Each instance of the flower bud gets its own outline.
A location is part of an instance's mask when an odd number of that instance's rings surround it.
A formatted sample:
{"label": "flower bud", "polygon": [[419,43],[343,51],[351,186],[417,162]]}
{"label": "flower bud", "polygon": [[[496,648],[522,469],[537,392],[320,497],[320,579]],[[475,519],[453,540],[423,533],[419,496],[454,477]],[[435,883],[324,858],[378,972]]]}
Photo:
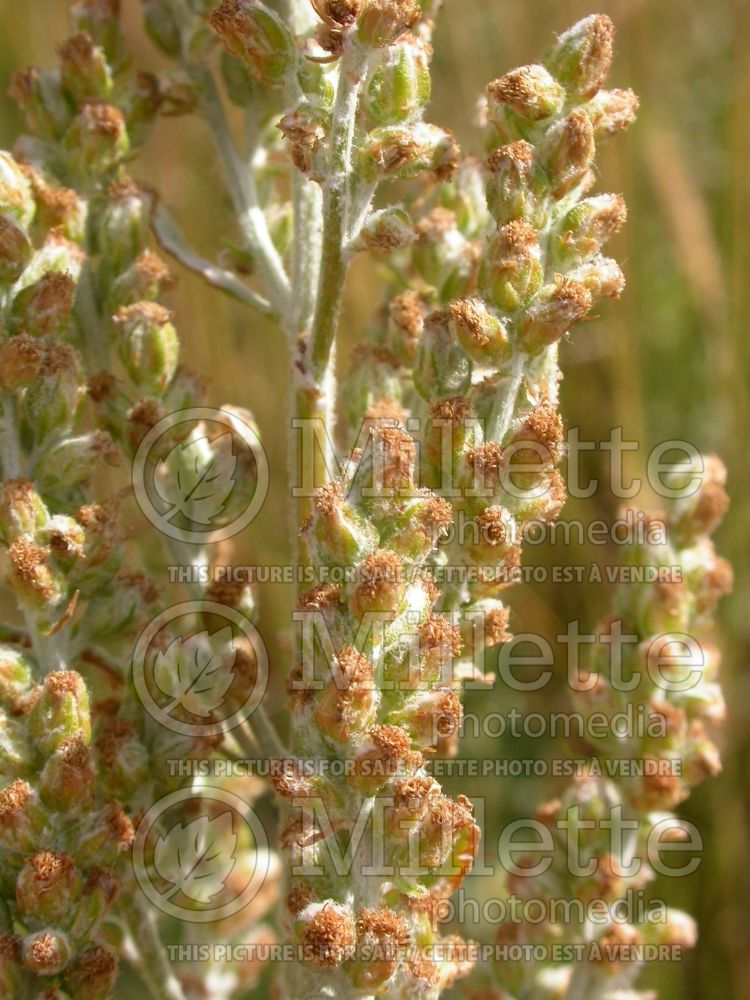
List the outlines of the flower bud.
{"label": "flower bud", "polygon": [[469,356],[453,334],[451,328],[451,314],[446,310],[440,310],[429,315],[425,321],[424,333],[417,347],[417,356],[414,371],[414,385],[425,400],[430,400],[438,397],[463,395],[471,385],[472,366]]}
{"label": "flower bud", "polygon": [[67,129],[64,140],[74,170],[81,175],[107,173],[122,160],[129,150],[129,141],[122,112],[114,106],[101,102],[91,101],[84,104]]}
{"label": "flower bud", "polygon": [[77,738],[88,744],[91,734],[91,727],[88,691],[82,677],[74,671],[53,671],[47,674],[40,694],[28,717],[29,730],[40,753],[49,757],[64,741]]}
{"label": "flower bud", "polygon": [[325,163],[321,161],[320,151],[330,123],[330,115],[328,111],[308,101],[303,101],[282,117],[277,126],[288,142],[293,163],[301,172],[309,174],[311,180],[322,180],[325,175]]}
{"label": "flower bud", "polygon": [[488,158],[487,201],[488,208],[499,227],[518,218],[531,221],[537,202],[533,189],[534,159],[532,145],[521,140],[503,146],[493,151]]}
{"label": "flower bud", "polygon": [[17,224],[21,228],[26,230],[31,223],[35,212],[35,205],[31,185],[23,169],[10,153],[0,150],[0,213]]}
{"label": "flower bud", "polygon": [[400,124],[417,115],[428,103],[431,91],[431,79],[429,67],[431,52],[430,46],[416,37],[408,37],[385,50],[382,60],[366,81],[363,92],[363,104],[368,114],[377,125]]}
{"label": "flower bud", "polygon": [[0,791],[0,845],[4,850],[16,853],[27,853],[36,849],[39,839],[48,821],[46,812],[40,804],[37,795],[26,781],[17,778]]}
{"label": "flower bud", "polygon": [[395,41],[406,31],[414,27],[423,15],[417,0],[365,0],[364,8],[359,17],[357,28],[358,36],[364,44],[376,47],[384,47]]}
{"label": "flower bud", "polygon": [[405,959],[410,941],[408,926],[403,916],[385,907],[374,909],[359,909],[356,920],[357,950],[349,966],[349,975],[355,986],[364,991],[380,993],[384,990],[387,982]]}
{"label": "flower bud", "polygon": [[580,101],[587,101],[598,92],[610,69],[613,55],[614,25],[607,15],[598,14],[587,17],[579,21],[559,37],[555,46],[545,62],[548,69],[565,87],[570,98]]}
{"label": "flower bud", "polygon": [[158,304],[146,300],[122,308],[115,314],[115,322],[120,332],[120,357],[133,382],[141,392],[151,395],[158,395],[166,390],[177,368],[179,342],[170,312]]}
{"label": "flower bud", "polygon": [[556,284],[544,287],[528,311],[521,319],[518,329],[518,344],[521,349],[534,356],[558,341],[570,330],[572,326],[589,312],[593,303],[593,297],[585,286],[575,281],[564,279]]}
{"label": "flower bud", "polygon": [[32,255],[32,246],[26,233],[4,215],[0,215],[0,283],[10,284],[19,278]]}
{"label": "flower bud", "polygon": [[627,217],[626,205],[621,195],[604,194],[594,197],[585,199],[568,212],[563,221],[555,243],[556,254],[559,260],[569,264],[571,259],[579,261],[598,253],[606,242],[620,231],[624,225]]}
{"label": "flower bud", "polygon": [[619,265],[614,259],[598,256],[582,265],[569,273],[568,278],[585,287],[595,301],[604,298],[619,298],[625,286],[625,278]]}
{"label": "flower bud", "polygon": [[375,725],[359,742],[354,755],[354,768],[346,773],[349,784],[363,795],[374,795],[392,779],[406,777],[422,765],[423,759],[421,752],[412,750],[410,737],[403,728],[392,725]]}
{"label": "flower bud", "polygon": [[331,483],[316,491],[313,501],[313,516],[310,530],[318,557],[325,565],[353,565],[373,543],[373,529],[361,518],[352,505],[345,501],[342,487],[337,483]]}
{"label": "flower bud", "polygon": [[112,285],[108,298],[108,304],[113,313],[119,306],[130,305],[140,300],[156,300],[165,292],[174,287],[174,278],[165,261],[151,250],[144,250],[122,274],[118,276]]}
{"label": "flower bud", "polygon": [[157,47],[161,49],[166,55],[173,57],[179,56],[181,51],[181,34],[178,14],[170,0],[142,0],[146,32]]}
{"label": "flower bud", "polygon": [[0,387],[5,391],[11,391],[24,388],[30,384],[40,371],[45,352],[44,348],[36,339],[22,333],[0,345]]}
{"label": "flower bud", "polygon": [[109,58],[115,64],[119,64],[122,59],[119,20],[120,0],[80,0],[71,7],[71,14],[74,25],[79,30],[87,32],[96,43],[103,48]]}
{"label": "flower bud", "polygon": [[726,467],[716,455],[707,455],[696,468],[683,472],[680,478],[672,477],[669,486],[673,489],[683,488],[686,495],[675,500],[670,515],[670,523],[682,542],[690,543],[695,541],[701,536],[710,536],[716,531],[729,507],[729,499],[725,489],[727,476]]}
{"label": "flower bud", "polygon": [[158,79],[159,112],[166,117],[176,117],[192,113],[198,106],[200,95],[198,87],[183,70],[176,69],[161,74]]}
{"label": "flower bud", "polygon": [[437,290],[439,298],[443,300],[464,293],[468,282],[472,282],[477,256],[473,245],[469,245],[458,229],[455,212],[443,207],[437,207],[421,218],[416,226],[417,239],[412,254],[413,264],[425,282]]}
{"label": "flower bud", "polygon": [[480,565],[494,566],[500,564],[508,555],[512,555],[518,544],[518,532],[514,519],[508,510],[497,505],[488,507],[471,522],[466,528],[465,548],[474,562]]}
{"label": "flower bud", "polygon": [[112,995],[112,991],[117,978],[118,966],[116,955],[111,949],[98,944],[89,944],[77,955],[65,972],[63,979],[66,988],[76,1000],[105,1000]]}
{"label": "flower bud", "polygon": [[74,951],[65,933],[58,929],[46,929],[27,936],[22,943],[22,957],[25,967],[40,976],[50,976],[59,974],[69,962]]}
{"label": "flower bud", "polygon": [[140,740],[133,724],[123,718],[116,718],[108,722],[96,739],[95,748],[98,772],[102,777],[109,794],[124,799],[131,795],[148,780],[149,757],[146,749]]}
{"label": "flower bud", "polygon": [[109,187],[105,205],[99,216],[97,237],[98,249],[106,260],[112,276],[121,274],[148,245],[153,199],[151,193],[141,188],[132,181],[117,181]]}
{"label": "flower bud", "polygon": [[93,99],[100,100],[105,99],[110,95],[113,88],[112,74],[103,49],[94,44],[92,37],[86,31],[81,31],[67,39],[59,49],[61,77],[62,86],[71,95],[76,105]]}
{"label": "flower bud", "polygon": [[318,694],[313,709],[313,718],[321,730],[333,740],[342,743],[355,739],[370,728],[375,720],[378,701],[378,693],[374,678],[372,663],[350,646],[345,646],[336,656],[331,666],[332,677]]}
{"label": "flower bud", "polygon": [[51,611],[60,603],[65,593],[65,581],[63,576],[46,561],[49,554],[49,550],[30,541],[24,537],[19,537],[8,549],[10,572],[7,579],[19,602],[27,608],[42,611]]}
{"label": "flower bud", "polygon": [[39,778],[39,794],[45,805],[60,812],[67,812],[76,809],[89,801],[93,793],[95,780],[90,752],[83,737],[79,735],[62,740],[48,758]]}
{"label": "flower bud", "polygon": [[9,544],[24,536],[35,538],[38,531],[47,523],[49,516],[47,509],[30,481],[21,479],[8,479],[3,482],[0,492],[0,531],[5,541]]}
{"label": "flower bud", "polygon": [[428,307],[423,295],[413,290],[408,290],[396,296],[390,303],[388,313],[388,327],[386,337],[387,346],[401,363],[413,362],[418,344],[424,329],[424,321],[428,311]]}
{"label": "flower bud", "polygon": [[480,299],[465,299],[451,302],[448,307],[451,329],[475,365],[496,369],[509,359],[511,352],[507,331],[499,319],[490,312]]}
{"label": "flower bud", "polygon": [[399,375],[398,359],[386,349],[372,344],[363,344],[353,350],[350,370],[346,377],[342,394],[342,405],[349,425],[354,431],[358,431],[363,417],[384,400],[391,400],[395,403],[400,397],[402,385]]}
{"label": "flower bud", "polygon": [[383,254],[391,253],[409,247],[417,238],[408,213],[403,209],[396,206],[374,212],[368,216],[359,234],[349,247],[351,252],[369,251],[374,253]]}
{"label": "flower bud", "polygon": [[523,221],[514,221],[503,227],[487,246],[480,261],[478,284],[482,296],[492,305],[505,312],[513,313],[529,302],[541,285],[543,274],[537,232]]}
{"label": "flower bud", "polygon": [[309,904],[300,915],[299,933],[306,960],[312,965],[319,968],[334,968],[339,966],[353,955],[355,946],[355,936],[354,921],[349,908],[332,900],[328,900],[324,903]]}
{"label": "flower bud", "polygon": [[617,134],[627,129],[635,120],[639,102],[638,98],[632,90],[616,90],[600,91],[586,107],[586,111],[592,123],[596,139],[603,139]]}
{"label": "flower bud", "polygon": [[119,460],[119,452],[111,438],[106,432],[92,431],[76,437],[67,438],[55,445],[42,455],[35,468],[35,478],[44,491],[53,492],[62,488],[66,490],[89,481],[102,464],[116,465]]}
{"label": "flower bud", "polygon": [[162,100],[158,78],[150,72],[139,71],[134,76],[121,101],[121,108],[123,112],[130,145],[135,146],[142,144],[162,107]]}
{"label": "flower bud", "polygon": [[71,937],[76,941],[85,940],[97,926],[103,917],[108,911],[117,897],[121,884],[120,880],[114,873],[98,868],[92,868],[87,875],[82,895],[68,924]]}
{"label": "flower bud", "polygon": [[57,137],[62,133],[70,119],[70,109],[61,89],[58,75],[51,71],[42,71],[32,65],[14,72],[8,93],[24,114],[31,131],[44,137]]}
{"label": "flower bud", "polygon": [[358,568],[357,576],[352,595],[352,611],[359,619],[369,612],[389,614],[397,612],[403,599],[405,584],[402,561],[396,553],[387,549],[377,549],[365,558]]}
{"label": "flower bud", "polygon": [[541,122],[558,113],[562,108],[565,95],[562,87],[542,65],[527,65],[514,70],[491,82],[487,88],[489,118],[505,141],[526,137],[536,123]]}
{"label": "flower bud", "polygon": [[471,407],[466,397],[460,395],[439,399],[431,404],[425,430],[423,456],[423,473],[427,487],[437,489],[455,473],[459,459],[470,437],[476,430],[475,423],[471,422],[472,412]]}
{"label": "flower bud", "polygon": [[83,242],[87,210],[87,204],[79,198],[74,190],[48,183],[31,165],[24,165],[24,170],[30,181],[36,205],[36,220],[46,230],[59,229],[64,237],[75,242]]}
{"label": "flower bud", "polygon": [[422,748],[434,747],[446,740],[456,736],[460,727],[462,716],[462,706],[459,698],[455,691],[438,689],[419,693],[408,700],[404,707],[390,714],[389,718],[394,724],[402,726],[409,732],[414,742]]}
{"label": "flower bud", "polygon": [[256,0],[225,0],[209,14],[209,21],[229,53],[241,59],[248,67],[253,76],[262,83],[270,85],[282,83],[297,62],[297,52],[294,40],[280,16]]}
{"label": "flower bud", "polygon": [[60,924],[71,911],[80,896],[82,885],[81,878],[72,859],[67,855],[45,850],[28,857],[16,881],[16,900],[21,912],[25,917],[42,924]]}
{"label": "flower bud", "polygon": [[31,687],[32,677],[31,666],[27,658],[20,652],[9,646],[0,646],[0,700],[11,707],[15,706]]}
{"label": "flower bud", "polygon": [[76,288],[76,279],[70,274],[51,270],[42,275],[38,280],[25,286],[14,297],[10,308],[9,325],[11,332],[25,332],[35,336],[46,336],[60,333],[72,311]]}
{"label": "flower bud", "polygon": [[379,175],[410,179],[424,172],[432,172],[439,179],[445,179],[454,172],[458,164],[459,150],[452,133],[429,124],[420,123],[411,128],[399,126],[377,128],[366,137],[362,150],[363,170],[367,179],[374,179]]}
{"label": "flower bud", "polygon": [[36,444],[41,445],[52,437],[68,432],[73,424],[79,404],[84,394],[83,377],[78,356],[74,349],[61,342],[53,342],[46,353],[39,375],[27,389],[23,402],[23,412],[33,433]]}
{"label": "flower bud", "polygon": [[540,161],[547,171],[552,187],[554,197],[559,199],[586,179],[594,160],[595,152],[594,131],[590,119],[583,110],[574,110],[564,119],[553,127],[545,137],[539,151]]}
{"label": "flower bud", "polygon": [[80,864],[105,868],[112,868],[130,848],[134,837],[133,823],[118,803],[111,803],[97,813],[88,813],[80,826],[75,856]]}

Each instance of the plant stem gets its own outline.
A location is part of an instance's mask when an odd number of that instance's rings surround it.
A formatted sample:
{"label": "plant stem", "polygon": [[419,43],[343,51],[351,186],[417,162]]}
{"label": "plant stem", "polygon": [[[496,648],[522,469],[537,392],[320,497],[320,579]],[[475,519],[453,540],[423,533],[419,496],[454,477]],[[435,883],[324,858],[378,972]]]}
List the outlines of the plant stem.
{"label": "plant stem", "polygon": [[273,306],[281,315],[286,312],[290,302],[290,285],[282,260],[272,241],[264,214],[260,206],[253,175],[240,158],[228,124],[222,102],[212,74],[203,68],[192,65],[188,68],[201,93],[204,117],[212,133],[220,158],[238,222],[245,240],[250,250]]}
{"label": "plant stem", "polygon": [[352,163],[351,158],[356,116],[362,79],[367,63],[368,55],[352,37],[342,56],[335,103],[333,110],[329,170],[324,187],[324,228],[319,285],[309,351],[311,373],[317,385],[322,385],[329,362],[343,299],[343,291],[347,267],[344,254],[350,205]]}
{"label": "plant stem", "polygon": [[154,1000],[186,1000],[182,987],[173,972],[164,950],[164,946],[159,935],[156,919],[152,910],[143,903],[136,891],[121,898],[120,911],[128,934],[126,946],[128,958],[143,980]]}

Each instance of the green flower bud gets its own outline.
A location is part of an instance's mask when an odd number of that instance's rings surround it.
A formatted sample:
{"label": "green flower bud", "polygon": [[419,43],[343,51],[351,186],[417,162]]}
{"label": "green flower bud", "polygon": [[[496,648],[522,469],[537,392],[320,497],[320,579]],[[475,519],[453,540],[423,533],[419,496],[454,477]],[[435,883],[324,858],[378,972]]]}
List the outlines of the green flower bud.
{"label": "green flower bud", "polygon": [[564,103],[565,93],[562,87],[543,66],[537,64],[523,66],[510,72],[490,83],[487,88],[489,118],[505,141],[512,141],[518,138],[525,138],[532,133],[535,125],[559,113]]}
{"label": "green flower bud", "polygon": [[478,275],[478,286],[483,298],[498,309],[512,314],[528,303],[538,290],[544,277],[537,232],[525,222],[517,220],[506,224],[489,243],[481,257]]}
{"label": "green flower bud", "polygon": [[476,428],[471,421],[472,411],[467,399],[462,395],[437,400],[431,405],[425,431],[423,454],[423,468],[426,485],[432,488],[438,488],[446,478],[453,475],[458,466],[459,459]]}
{"label": "green flower bud", "polygon": [[407,290],[394,298],[390,304],[388,314],[388,324],[386,336],[386,345],[394,354],[398,362],[411,366],[414,360],[418,344],[424,330],[424,319],[428,312],[426,297],[413,290]]}
{"label": "green flower bud", "polygon": [[587,104],[585,109],[592,123],[596,139],[600,140],[620,133],[628,128],[635,120],[639,102],[638,98],[633,91],[628,89],[624,90],[615,89],[610,91],[601,91]]}
{"label": "green flower bud", "polygon": [[98,250],[106,258],[112,275],[119,275],[148,247],[153,199],[152,194],[129,180],[115,182],[108,189],[106,202],[99,216],[97,238]]}
{"label": "green flower bud", "polygon": [[25,334],[21,334],[0,345],[0,387],[6,391],[11,391],[24,388],[29,385],[38,374],[41,368],[45,353],[44,347],[34,338]]}
{"label": "green flower bud", "polygon": [[23,536],[35,538],[39,530],[48,522],[49,512],[30,481],[21,479],[4,480],[0,492],[0,532],[8,545]]}
{"label": "green flower bud", "polygon": [[458,229],[455,215],[449,208],[437,207],[420,219],[416,226],[417,240],[412,253],[412,260],[418,272],[425,282],[437,290],[439,299],[444,300],[467,292],[467,281],[472,281],[477,256]]}
{"label": "green flower bud", "polygon": [[130,377],[139,390],[150,395],[159,395],[166,390],[177,368],[179,342],[169,311],[155,302],[142,301],[120,309],[115,316],[115,322],[120,332],[120,357]]}
{"label": "green flower bud", "polygon": [[40,976],[51,976],[59,974],[66,966],[72,957],[73,949],[65,933],[58,929],[46,929],[27,936],[22,943],[22,957],[25,967]]}
{"label": "green flower bud", "polygon": [[331,739],[338,742],[345,742],[366,732],[375,722],[378,702],[378,691],[374,680],[372,663],[350,646],[345,646],[337,655],[331,669],[333,675],[316,697],[313,714],[316,724]]}
{"label": "green flower bud", "polygon": [[160,113],[167,117],[176,117],[192,113],[197,108],[200,95],[198,87],[185,72],[179,69],[161,73],[158,79],[159,109]]}
{"label": "green flower bud", "polygon": [[179,56],[181,52],[181,33],[178,14],[170,0],[142,0],[146,32],[154,43],[167,55],[173,57]]}
{"label": "green flower bud", "polygon": [[377,549],[366,556],[357,569],[357,575],[351,589],[351,609],[359,619],[369,612],[379,614],[392,614],[399,610],[403,600],[406,583],[403,561],[398,554],[388,549]]}
{"label": "green flower bud", "polygon": [[36,220],[46,230],[56,229],[62,232],[64,238],[80,243],[84,241],[87,205],[74,190],[48,183],[42,175],[29,165],[25,165],[25,174],[29,178],[36,206]]}
{"label": "green flower bud", "polygon": [[29,127],[32,132],[45,137],[57,137],[61,135],[70,120],[70,110],[60,85],[59,74],[55,71],[40,71],[37,67],[29,66],[15,72],[11,79],[9,95],[24,113]]}
{"label": "green flower bud", "polygon": [[77,352],[66,344],[55,341],[48,349],[38,377],[30,384],[23,401],[23,413],[34,435],[36,443],[40,445],[54,436],[59,436],[69,431],[74,421],[79,404],[84,394],[83,377]]}
{"label": "green flower bud", "polygon": [[520,321],[517,335],[519,347],[533,356],[560,340],[576,322],[583,318],[590,311],[594,298],[584,285],[572,280],[564,280],[542,290],[532,306]]}
{"label": "green flower bud", "polygon": [[11,154],[0,150],[0,213],[26,231],[31,223],[35,213],[35,204],[31,185],[25,173]]}
{"label": "green flower bud", "polygon": [[134,825],[118,803],[111,803],[99,812],[87,814],[81,825],[76,846],[76,858],[80,865],[113,868],[131,847],[134,836]]}
{"label": "green flower bud", "polygon": [[80,898],[82,881],[73,861],[68,855],[42,850],[27,858],[16,882],[16,901],[22,914],[32,921],[44,924],[61,924]]}
{"label": "green flower bud", "polygon": [[81,31],[66,40],[59,50],[62,85],[71,96],[76,104],[89,100],[102,100],[109,97],[113,88],[112,74],[104,50],[95,44],[92,38],[86,31]]}
{"label": "green flower bud", "polygon": [[25,975],[21,960],[21,938],[11,933],[1,932],[0,937],[0,995],[10,998],[23,996]]}
{"label": "green flower bud", "polygon": [[399,126],[377,128],[366,137],[362,151],[362,168],[366,179],[373,179],[380,175],[408,179],[425,172],[432,172],[439,180],[449,177],[458,166],[459,150],[452,133],[429,124],[420,123],[411,128]]}
{"label": "green flower bud", "polygon": [[113,582],[110,576],[108,588],[99,592],[90,603],[85,620],[85,632],[91,639],[110,640],[141,626],[157,596],[157,590],[143,573],[121,570]]}
{"label": "green flower bud", "polygon": [[609,16],[600,14],[587,17],[579,21],[559,37],[557,43],[545,61],[547,68],[565,87],[570,97],[578,101],[585,101],[591,98],[598,92],[610,69],[613,55],[614,26]]}
{"label": "green flower bud", "polygon": [[51,671],[45,677],[42,690],[28,717],[29,730],[40,753],[49,757],[64,741],[77,738],[88,744],[91,734],[88,690],[83,679],[76,671]]}
{"label": "green flower bud", "polygon": [[118,971],[117,957],[112,950],[97,944],[89,944],[79,953],[64,974],[64,985],[77,1000],[107,1000],[112,994]]}
{"label": "green flower bud", "polygon": [[572,280],[584,286],[590,293],[594,301],[604,298],[619,298],[625,286],[625,278],[619,265],[614,259],[602,257],[598,255],[592,260],[587,262],[570,272],[567,277]]}
{"label": "green flower bud", "polygon": [[92,101],[84,104],[69,126],[65,134],[64,141],[70,157],[71,164],[75,172],[82,175],[107,173],[121,161],[129,150],[130,146],[122,112],[115,106],[101,102]]}
{"label": "green flower bud", "polygon": [[562,222],[555,244],[556,254],[559,260],[569,264],[571,259],[578,261],[597,253],[610,238],[618,233],[624,225],[627,217],[625,202],[621,195],[604,194],[596,197],[585,199],[568,212]]}
{"label": "green flower bud", "polygon": [[518,531],[514,520],[509,511],[502,507],[494,505],[486,508],[482,513],[478,514],[466,528],[465,548],[472,560],[479,565],[496,566],[508,557],[514,556],[518,546]]}
{"label": "green flower bud", "polygon": [[11,332],[25,332],[35,336],[44,336],[61,333],[72,311],[76,289],[76,279],[69,273],[62,273],[55,271],[49,271],[36,281],[27,285],[16,294],[12,301],[8,323]]}
{"label": "green flower bud", "polygon": [[281,118],[277,126],[288,142],[293,163],[300,171],[309,175],[312,180],[322,181],[325,176],[325,161],[322,154],[322,144],[331,120],[329,111],[308,101],[302,101],[296,107]]}
{"label": "green flower bud", "polygon": [[53,492],[62,488],[68,489],[88,482],[103,463],[115,466],[119,461],[119,452],[108,433],[100,431],[91,431],[79,436],[68,438],[55,445],[42,455],[36,465],[34,475],[35,479],[45,492]]}
{"label": "green flower bud", "polygon": [[316,492],[313,502],[313,513],[309,532],[319,560],[326,566],[348,566],[354,564],[375,542],[374,530],[366,521],[362,519],[353,507],[344,500],[343,490],[339,483],[332,483],[321,488]]}
{"label": "green flower bud", "polygon": [[134,146],[143,142],[162,108],[162,100],[158,79],[154,74],[142,71],[136,74],[124,96],[122,103],[122,109],[125,116],[126,127],[130,144]]}
{"label": "green flower bud", "polygon": [[52,611],[60,604],[66,592],[65,578],[46,561],[50,551],[46,548],[36,545],[25,537],[20,537],[8,548],[8,556],[10,571],[7,581],[20,603],[29,609],[40,611]]}
{"label": "green flower bud", "polygon": [[375,47],[384,47],[394,42],[406,31],[414,27],[419,21],[423,13],[416,0],[365,0],[364,8],[359,16],[357,28],[358,36],[363,43]]}
{"label": "green flower bud", "polygon": [[39,779],[39,794],[45,805],[60,812],[72,811],[90,801],[94,788],[95,778],[92,766],[90,750],[81,736],[75,736],[61,741],[47,760]]}
{"label": "green flower bud", "polygon": [[414,385],[425,400],[431,400],[438,397],[464,395],[471,383],[472,367],[471,360],[461,344],[456,340],[451,330],[451,314],[447,310],[436,312],[427,317],[423,335],[418,345],[414,376]]}
{"label": "green flower bud", "polygon": [[32,255],[32,246],[26,233],[4,215],[0,215],[0,282],[10,284],[19,278]]}
{"label": "green flower bud", "polygon": [[12,707],[18,704],[20,699],[27,693],[31,686],[32,680],[31,664],[22,653],[9,646],[0,646],[0,700]]}
{"label": "green flower bud", "polygon": [[594,160],[595,152],[594,129],[588,116],[583,110],[574,110],[564,119],[553,127],[545,137],[539,149],[540,161],[546,170],[552,186],[553,194],[557,199],[561,198],[572,189],[586,180]]}
{"label": "green flower bud", "polygon": [[174,278],[165,261],[151,250],[144,250],[133,262],[124,273],[119,276],[112,285],[108,300],[108,304],[113,312],[120,306],[129,305],[144,299],[155,300],[174,286]]}
{"label": "green flower bud", "polygon": [[488,159],[487,206],[498,226],[502,226],[513,220],[525,220],[536,224],[539,198],[535,188],[534,177],[535,171],[533,146],[521,140],[495,149]]}
{"label": "green flower bud", "polygon": [[400,124],[419,114],[429,101],[431,90],[431,79],[429,65],[431,50],[427,43],[415,37],[409,37],[386,49],[380,63],[369,76],[363,89],[363,104],[368,114],[377,125]]}
{"label": "green flower bud", "polygon": [[476,366],[496,369],[509,359],[511,352],[507,331],[501,322],[484,304],[480,299],[466,299],[452,302],[448,306],[451,330]]}
{"label": "green flower bud", "polygon": [[407,248],[416,240],[416,234],[408,214],[403,208],[394,207],[375,211],[367,218],[357,238],[350,243],[350,252],[370,251],[374,253],[386,254]]}
{"label": "green flower bud", "polygon": [[149,760],[147,751],[140,739],[134,726],[126,719],[116,718],[108,721],[100,734],[96,737],[95,746],[97,768],[104,781],[109,794],[124,799],[131,795],[148,780]]}
{"label": "green flower bud", "polygon": [[357,432],[363,418],[373,406],[384,400],[399,400],[402,390],[398,361],[388,350],[372,345],[362,345],[353,352],[350,369],[345,380],[345,388],[342,394],[342,403],[349,426]]}
{"label": "green flower bud", "polygon": [[225,0],[209,14],[209,22],[230,54],[240,58],[258,81],[270,85],[282,83],[297,62],[297,52],[294,39],[279,15],[256,0]]}
{"label": "green flower bud", "polygon": [[118,66],[123,60],[122,49],[122,41],[119,24],[119,0],[80,0],[70,9],[74,25],[77,29],[88,33],[98,46],[102,47],[113,64]]}
{"label": "green flower bud", "polygon": [[45,829],[48,820],[46,812],[41,805],[36,794],[27,782],[17,778],[0,790],[0,846],[7,851],[24,854],[36,849],[41,833]]}
{"label": "green flower bud", "polygon": [[69,923],[69,932],[73,940],[79,941],[87,939],[111,907],[118,894],[120,887],[120,879],[112,873],[102,869],[94,868],[89,873],[83,888],[82,896]]}

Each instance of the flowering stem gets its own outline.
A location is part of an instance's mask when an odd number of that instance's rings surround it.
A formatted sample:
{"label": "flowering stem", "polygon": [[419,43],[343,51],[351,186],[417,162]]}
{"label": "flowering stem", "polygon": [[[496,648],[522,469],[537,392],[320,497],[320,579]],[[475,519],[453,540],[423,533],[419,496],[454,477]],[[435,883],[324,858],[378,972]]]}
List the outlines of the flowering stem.
{"label": "flowering stem", "polygon": [[350,198],[351,158],[355,122],[363,73],[367,64],[368,54],[351,38],[342,56],[335,102],[333,109],[329,172],[325,185],[323,211],[325,221],[318,292],[310,344],[311,371],[315,381],[321,385],[328,366],[343,298],[343,288],[347,267],[344,254]]}
{"label": "flowering stem", "polygon": [[154,1000],[185,1000],[185,995],[179,982],[173,973],[165,953],[153,911],[145,905],[135,892],[123,897],[120,906],[123,922],[127,931],[127,938],[125,947],[128,958],[143,980]]}

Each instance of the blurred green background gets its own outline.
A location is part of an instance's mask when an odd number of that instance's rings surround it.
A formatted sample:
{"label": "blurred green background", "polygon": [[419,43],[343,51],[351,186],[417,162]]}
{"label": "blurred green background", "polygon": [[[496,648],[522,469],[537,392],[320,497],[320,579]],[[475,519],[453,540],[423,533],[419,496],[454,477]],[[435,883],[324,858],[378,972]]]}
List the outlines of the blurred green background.
{"label": "blurred green background", "polygon": [[[606,440],[612,427],[622,426],[625,439],[641,441],[642,450],[628,460],[634,476],[653,445],[673,437],[719,453],[729,466],[732,511],[716,538],[720,550],[733,561],[737,579],[734,595],[721,606],[718,638],[724,650],[724,681],[730,717],[723,737],[723,776],[700,787],[680,811],[701,829],[706,857],[697,874],[669,885],[670,901],[695,914],[701,925],[700,945],[684,962],[646,971],[642,981],[670,1000],[750,998],[750,864],[748,755],[750,748],[748,525],[750,482],[747,459],[750,284],[750,3],[740,0],[603,0],[596,8],[578,0],[448,0],[435,41],[434,92],[430,118],[455,130],[465,150],[481,148],[472,120],[475,103],[488,80],[543,53],[558,30],[596,9],[611,14],[619,29],[613,85],[633,87],[642,99],[638,125],[602,151],[600,189],[624,192],[631,218],[613,253],[622,260],[629,284],[624,297],[579,331],[565,351],[563,406],[567,422],[589,440]],[[286,358],[282,336],[184,273],[173,301],[188,363],[211,377],[210,402],[248,405],[257,417],[272,464],[272,488],[263,513],[232,558],[237,562],[284,565],[288,560],[283,412]],[[160,122],[135,173],[157,188],[198,247],[210,255],[232,231],[208,143],[199,122],[182,119]],[[0,7],[0,81],[25,62],[50,63],[57,43],[64,37],[67,4],[62,0],[2,0]],[[515,630],[537,630],[552,638],[572,618],[592,627],[609,602],[607,587],[549,584],[519,587],[512,595]],[[552,790],[545,779],[506,779],[491,789],[487,832],[528,811]],[[377,276],[370,262],[359,261],[352,273],[340,355],[343,364],[378,300]],[[286,658],[279,634],[284,624],[285,599],[271,586],[260,589],[261,630],[273,652],[275,709],[280,718]],[[565,518],[613,518],[617,501],[604,489],[588,500],[569,503]],[[616,561],[617,553],[571,549],[551,553],[536,547],[527,558],[566,564]],[[140,31],[138,0],[122,0],[134,52],[147,67],[159,61]],[[14,107],[3,95],[0,99],[0,141],[10,146],[21,125]],[[526,702],[530,711],[549,711],[561,685]],[[481,746],[480,755],[524,755],[523,747]],[[602,454],[584,462],[584,472],[603,478]],[[463,780],[460,790],[486,796],[487,786]],[[508,709],[499,692],[492,709]]]}

